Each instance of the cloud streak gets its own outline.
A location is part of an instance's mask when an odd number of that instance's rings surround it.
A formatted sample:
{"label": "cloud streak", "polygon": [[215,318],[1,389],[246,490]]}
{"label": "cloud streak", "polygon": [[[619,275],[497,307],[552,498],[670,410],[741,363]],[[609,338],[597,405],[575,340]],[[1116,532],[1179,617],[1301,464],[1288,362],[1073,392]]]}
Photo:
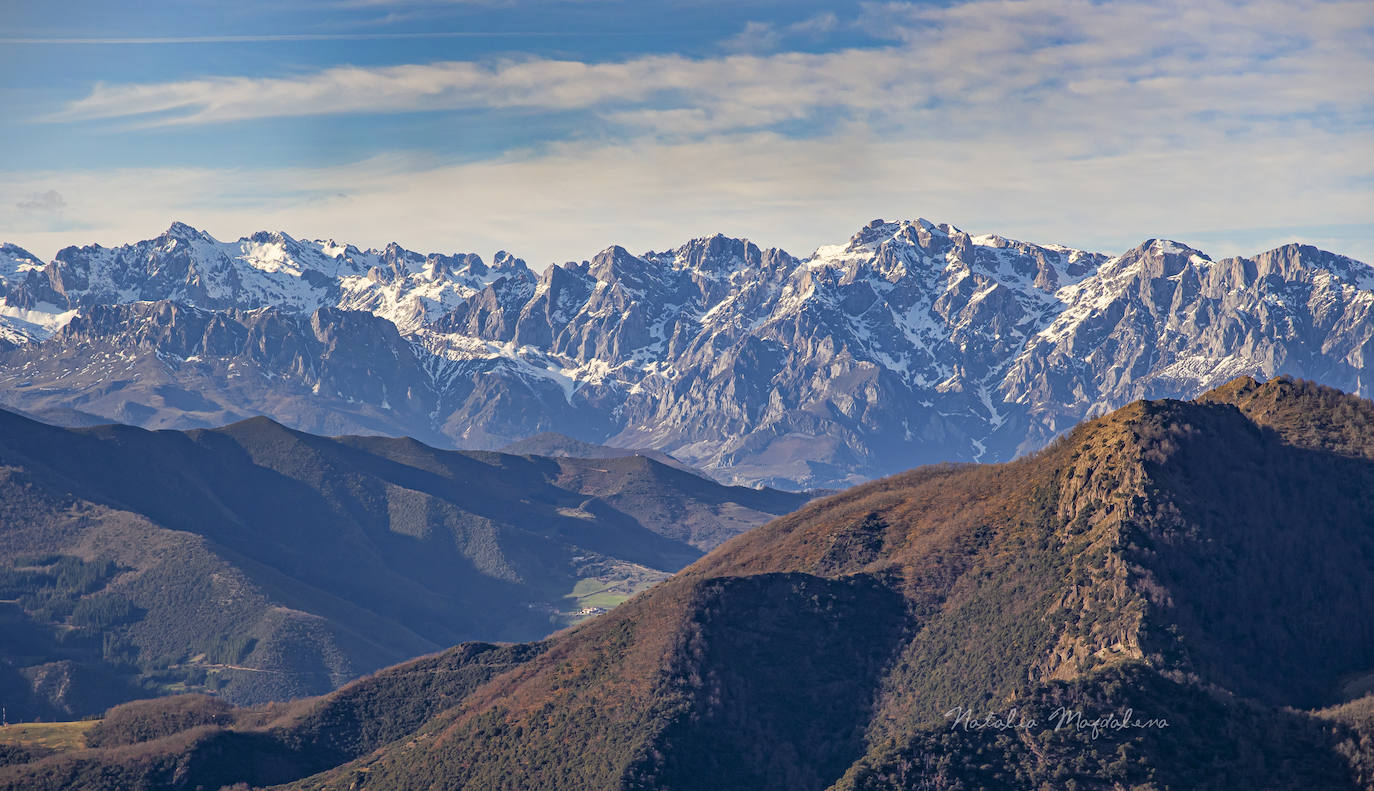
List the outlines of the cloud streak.
{"label": "cloud streak", "polygon": [[[1374,98],[1374,6],[1366,2],[1157,3],[1095,3],[1088,0],[978,0],[944,8],[892,4],[870,7],[857,24],[898,41],[893,46],[816,54],[786,53],[698,59],[667,55],[604,64],[533,58],[482,63],[462,61],[369,68],[337,67],[308,74],[273,78],[224,77],[148,84],[102,84],[52,117],[69,121],[152,115],[158,124],[205,124],[284,116],[515,107],[549,110],[692,111],[740,118],[742,109],[788,118],[832,111],[900,118],[923,106],[1033,111],[1044,102],[1085,113],[1114,98],[1108,109],[1134,104],[1164,111],[1267,117],[1336,109],[1367,109]],[[753,126],[741,117],[736,126]]]}
{"label": "cloud streak", "polygon": [[[378,246],[394,240],[414,249],[481,252],[508,249],[535,264],[586,258],[613,242],[638,250],[673,246],[695,236],[724,232],[805,254],[819,245],[845,239],[870,217],[923,216],[969,229],[1117,253],[1151,236],[1204,240],[1213,255],[1252,253],[1292,238],[1321,244],[1365,260],[1374,260],[1374,206],[1366,187],[1333,187],[1348,168],[1349,153],[1338,137],[1318,130],[1283,148],[1262,140],[1182,152],[1159,150],[1072,161],[1030,158],[1015,142],[939,141],[918,145],[879,139],[860,129],[844,129],[824,138],[798,140],[762,132],[709,141],[666,143],[646,139],[630,144],[565,144],[480,162],[456,164],[391,154],[340,167],[272,169],[162,169],[0,175],[0,222],[11,239],[42,256],[71,243],[118,243],[154,236],[176,217],[229,239],[269,226],[300,235]],[[3,208],[49,188],[68,196],[68,215],[82,217],[87,226],[79,236]],[[1282,229],[1318,227],[1347,229],[1306,235]]]}

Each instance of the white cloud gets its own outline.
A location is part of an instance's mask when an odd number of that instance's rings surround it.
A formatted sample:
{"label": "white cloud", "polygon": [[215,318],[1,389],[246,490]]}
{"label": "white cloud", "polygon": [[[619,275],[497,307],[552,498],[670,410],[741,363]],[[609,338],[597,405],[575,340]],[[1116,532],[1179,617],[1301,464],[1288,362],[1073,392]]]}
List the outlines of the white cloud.
{"label": "white cloud", "polygon": [[[371,68],[337,67],[309,74],[275,78],[226,77],[150,84],[101,84],[54,116],[56,121],[152,115],[157,123],[196,124],[279,116],[482,108],[705,110],[719,104],[737,104],[769,111],[785,106],[809,113],[833,109],[896,117],[923,103],[1008,110],[1044,116],[1039,104],[1050,101],[1082,114],[1142,105],[1168,113],[1207,110],[1227,115],[1270,115],[1369,106],[1374,96],[1374,5],[1366,2],[1140,3],[1098,3],[1087,0],[978,0],[948,7],[889,5],[868,8],[861,24],[876,32],[901,37],[892,47],[813,54],[738,55],[712,59],[654,55],[611,64],[535,59],[481,63],[461,61]],[[753,22],[741,35],[758,47],[775,45],[778,30]],[[804,22],[818,28],[831,24],[828,16]]]}
{"label": "white cloud", "polygon": [[740,55],[699,61],[678,56],[652,56],[624,62],[596,64],[543,59],[509,60],[489,64],[454,62],[374,68],[338,67],[300,77],[278,78],[226,77],[168,83],[116,85],[97,84],[88,96],[67,106],[48,120],[65,121],[166,114],[155,122],[172,125],[209,123],[286,116],[478,108],[590,109],[667,101],[670,107],[697,107],[726,101],[765,108],[835,106],[875,107],[925,94],[902,88],[907,69],[887,51],[852,51],[821,55],[788,53],[765,57]]}
{"label": "white cloud", "polygon": [[781,43],[782,34],[773,23],[754,21],[749,21],[739,33],[726,40],[723,45],[726,50],[732,52],[766,52],[774,49]]}
{"label": "white cloud", "polygon": [[[1247,251],[1271,229],[1368,225],[1374,213],[1374,4],[1366,2],[1094,2],[1090,0],[977,0],[952,6],[870,4],[856,24],[891,38],[892,46],[814,54],[790,52],[700,59],[665,54],[605,64],[539,59],[337,68],[280,78],[229,77],[141,85],[100,85],[56,116],[62,120],[142,117],[160,124],[200,124],[290,115],[520,107],[538,110],[593,112],[620,128],[612,142],[557,143],[464,165],[385,158],[324,170],[0,174],[0,224],[40,249],[73,241],[3,209],[54,187],[68,198],[67,216],[89,223],[91,236],[111,243],[153,234],[175,216],[231,237],[271,224],[298,233],[447,250],[507,247],[540,263],[588,255],[613,241],[637,248],[668,246],[696,233],[727,232],[801,252],[844,236],[870,217],[917,215],[1029,239],[1118,251],[1149,236],[1180,238],[1206,233],[1220,253]],[[1374,243],[1358,234],[1339,251],[1374,260]],[[811,125],[805,140],[775,133]],[[816,18],[817,30],[839,22]]]}
{"label": "white cloud", "polygon": [[[1367,189],[1341,183],[1351,152],[1329,133],[1311,129],[1285,146],[1264,140],[1178,151],[1163,149],[1079,160],[1045,159],[1028,155],[1015,141],[888,141],[854,126],[822,139],[798,140],[762,133],[698,142],[561,145],[484,162],[448,164],[389,155],[339,168],[273,170],[163,170],[71,173],[0,174],[0,223],[14,241],[43,256],[71,243],[119,243],[154,236],[176,217],[229,239],[266,227],[373,246],[394,240],[422,250],[491,252],[506,248],[537,265],[588,257],[613,242],[638,250],[674,246],[692,237],[722,231],[804,255],[819,244],[843,240],[871,217],[923,216],[967,229],[1116,252],[1153,236],[1181,239],[1206,234],[1212,253],[1258,252],[1262,235],[1251,229],[1229,236],[1217,230],[1370,224],[1374,203]],[[68,215],[83,217],[89,226],[79,233],[51,230],[3,208],[40,187],[68,195]],[[1374,262],[1374,240],[1367,235],[1335,249]]]}
{"label": "white cloud", "polygon": [[15,203],[15,207],[24,212],[59,213],[65,208],[66,204],[62,195],[54,190],[45,190],[47,191],[33,193],[28,197]]}
{"label": "white cloud", "polygon": [[787,38],[801,36],[813,39],[832,32],[840,27],[839,19],[832,11],[812,16],[791,24],[780,26],[770,22],[749,21],[741,31],[723,42],[722,47],[726,52],[747,53],[765,53],[779,48]]}
{"label": "white cloud", "polygon": [[841,26],[837,16],[832,12],[824,12],[805,19],[787,26],[788,33],[818,35],[832,32]]}

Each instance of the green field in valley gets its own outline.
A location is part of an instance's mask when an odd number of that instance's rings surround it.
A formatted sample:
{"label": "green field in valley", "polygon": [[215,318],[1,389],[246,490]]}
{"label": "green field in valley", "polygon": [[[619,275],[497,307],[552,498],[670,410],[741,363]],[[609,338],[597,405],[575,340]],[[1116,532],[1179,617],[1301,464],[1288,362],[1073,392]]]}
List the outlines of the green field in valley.
{"label": "green field in valley", "polygon": [[20,723],[0,727],[0,744],[14,744],[33,747],[41,747],[58,751],[65,751],[86,748],[85,734],[99,721],[95,720],[82,721],[42,723]]}
{"label": "green field in valley", "polygon": [[570,624],[598,614],[603,611],[612,609],[640,592],[649,588],[666,578],[665,573],[630,564],[617,564],[613,573],[583,578],[576,583],[572,591],[564,597],[569,606],[562,614],[565,621]]}

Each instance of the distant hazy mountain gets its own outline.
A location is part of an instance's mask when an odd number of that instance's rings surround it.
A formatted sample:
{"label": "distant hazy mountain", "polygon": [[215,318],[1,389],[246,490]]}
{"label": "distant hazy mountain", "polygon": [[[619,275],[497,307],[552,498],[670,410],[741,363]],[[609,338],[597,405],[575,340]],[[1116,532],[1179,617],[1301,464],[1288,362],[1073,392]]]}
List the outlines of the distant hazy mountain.
{"label": "distant hazy mountain", "polygon": [[260,414],[311,432],[403,434],[446,446],[496,448],[544,431],[595,444],[659,450],[725,481],[801,488],[834,487],[936,461],[998,461],[1038,447],[1081,419],[1143,397],[1192,397],[1237,375],[1299,375],[1362,394],[1374,360],[1374,269],[1348,258],[1300,245],[1218,262],[1177,242],[1153,239],[1117,257],[969,233],[917,220],[871,223],[842,244],[822,247],[806,259],[721,236],[694,240],[673,251],[637,255],[613,246],[589,261],[558,265],[538,274],[503,252],[488,265],[475,255],[422,256],[391,245],[381,252],[263,232],[229,244],[178,223],[157,239],[118,248],[66,248],[48,265],[12,245],[0,254],[0,401],[27,411],[76,410],[149,427],[190,428]]}
{"label": "distant hazy mountain", "polygon": [[503,452],[521,455],[527,454],[556,457],[591,458],[618,458],[627,456],[642,455],[669,466],[702,475],[706,475],[665,453],[649,449],[621,448],[585,442],[556,432],[544,432],[509,444],[498,449]]}
{"label": "distant hazy mountain", "polygon": [[725,486],[641,456],[592,460],[437,450],[410,439],[318,437],[257,418],[214,430],[150,432],[125,425],[66,430],[0,411],[0,621],[0,693],[11,720],[94,714],[122,699],[180,689],[206,689],[243,703],[321,693],[379,667],[469,639],[534,640],[664,578],[724,540],[805,503],[806,495]]}
{"label": "distant hazy mountain", "polygon": [[535,645],[469,645],[391,670],[291,712],[236,711],[237,731],[218,725],[157,739],[132,725],[163,721],[154,710],[113,716],[103,738],[132,734],[146,744],[61,756],[0,772],[13,788],[212,788],[237,782],[305,789],[835,789],[1367,789],[1374,776],[1374,404],[1304,382],[1237,380],[1193,402],[1141,401],[1078,427],[1044,451],[1004,465],[943,465],[915,470],[822,499],[729,542],[659,586],[608,613]]}

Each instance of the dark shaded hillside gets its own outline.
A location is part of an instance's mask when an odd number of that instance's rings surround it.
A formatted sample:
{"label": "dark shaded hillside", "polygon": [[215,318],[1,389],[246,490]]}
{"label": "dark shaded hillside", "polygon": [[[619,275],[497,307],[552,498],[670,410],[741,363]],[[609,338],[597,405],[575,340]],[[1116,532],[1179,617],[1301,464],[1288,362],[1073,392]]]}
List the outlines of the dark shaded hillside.
{"label": "dark shaded hillside", "polygon": [[[245,703],[324,692],[368,670],[469,639],[536,639],[578,617],[577,586],[606,589],[597,601],[620,599],[696,559],[702,549],[806,501],[804,496],[724,487],[643,458],[581,460],[440,451],[408,439],[315,437],[257,418],[215,430],[150,432],[121,425],[64,430],[0,412],[0,582],[8,585],[0,615],[21,636],[1,649],[0,682],[13,718],[94,713],[121,699],[158,690],[207,689]],[[58,570],[74,564],[95,569],[81,585],[64,583]]]}
{"label": "dark shaded hillside", "polygon": [[[1120,789],[1367,789],[1369,781],[1353,773],[1347,750],[1359,733],[1348,728],[1331,728],[1306,714],[1264,707],[1223,695],[1200,692],[1195,685],[1173,681],[1136,663],[1097,672],[1085,678],[1042,685],[1015,701],[1015,722],[1035,721],[1036,726],[1001,730],[940,723],[918,728],[907,740],[876,748],[833,786],[838,791],[897,791],[901,789],[949,789],[953,791],[1020,791],[1024,789],[1073,789],[1101,791]],[[1122,728],[1104,721],[1094,736],[1091,721],[1110,713],[1120,717],[1130,711],[1133,726]],[[1004,715],[1013,709],[1004,705],[999,711]]]}
{"label": "dark shaded hillside", "polygon": [[213,789],[237,783],[264,785],[284,782],[332,767],[409,734],[439,712],[460,702],[473,689],[497,675],[539,654],[542,645],[500,646],[470,642],[431,656],[423,657],[360,679],[325,697],[219,712],[197,724],[183,715],[196,706],[184,696],[136,702],[114,709],[92,734],[111,743],[104,748],[49,757],[8,771],[0,766],[0,786],[38,790],[74,788],[125,791],[138,788]]}
{"label": "dark shaded hillside", "polygon": [[[770,516],[788,513],[802,506],[811,499],[811,495],[770,489],[720,485],[694,472],[661,463],[649,456],[636,455],[595,461],[559,458],[559,471],[554,481],[558,486],[593,496],[670,538],[706,551],[713,549],[727,540],[769,520]],[[681,493],[676,497],[663,497],[664,491]]]}
{"label": "dark shaded hillside", "polygon": [[[1151,608],[1142,632],[1142,651],[1244,696],[1277,705],[1315,707],[1340,701],[1345,677],[1374,670],[1374,466],[1364,457],[1374,446],[1374,434],[1363,432],[1358,451],[1347,438],[1323,430],[1317,443],[1301,424],[1246,419],[1254,404],[1197,411],[1166,403],[1160,410],[1159,421],[1140,432],[1151,486],[1146,487],[1145,519],[1126,535],[1133,541],[1123,556],[1136,567]],[[1312,400],[1305,417],[1324,411],[1317,405],[1334,391],[1284,392],[1280,381],[1265,394],[1285,402]],[[1332,423],[1345,431],[1360,426],[1335,414]],[[1352,405],[1352,414],[1369,415],[1368,402]]]}
{"label": "dark shaded hillside", "polygon": [[[1277,380],[1263,385],[1239,380],[1198,402],[1144,401],[1084,424],[1041,453],[1007,465],[920,468],[821,500],[728,542],[666,582],[602,616],[548,639],[538,654],[499,673],[403,736],[288,787],[302,789],[758,789],[1220,789],[1371,788],[1374,737],[1367,698],[1374,675],[1374,438],[1361,430],[1374,405],[1300,382]],[[71,756],[8,770],[16,788]],[[1016,727],[968,727],[954,719],[962,709],[981,722],[1016,717]],[[126,766],[114,751],[94,751],[80,760]],[[148,743],[145,749],[176,753],[183,735]]]}

